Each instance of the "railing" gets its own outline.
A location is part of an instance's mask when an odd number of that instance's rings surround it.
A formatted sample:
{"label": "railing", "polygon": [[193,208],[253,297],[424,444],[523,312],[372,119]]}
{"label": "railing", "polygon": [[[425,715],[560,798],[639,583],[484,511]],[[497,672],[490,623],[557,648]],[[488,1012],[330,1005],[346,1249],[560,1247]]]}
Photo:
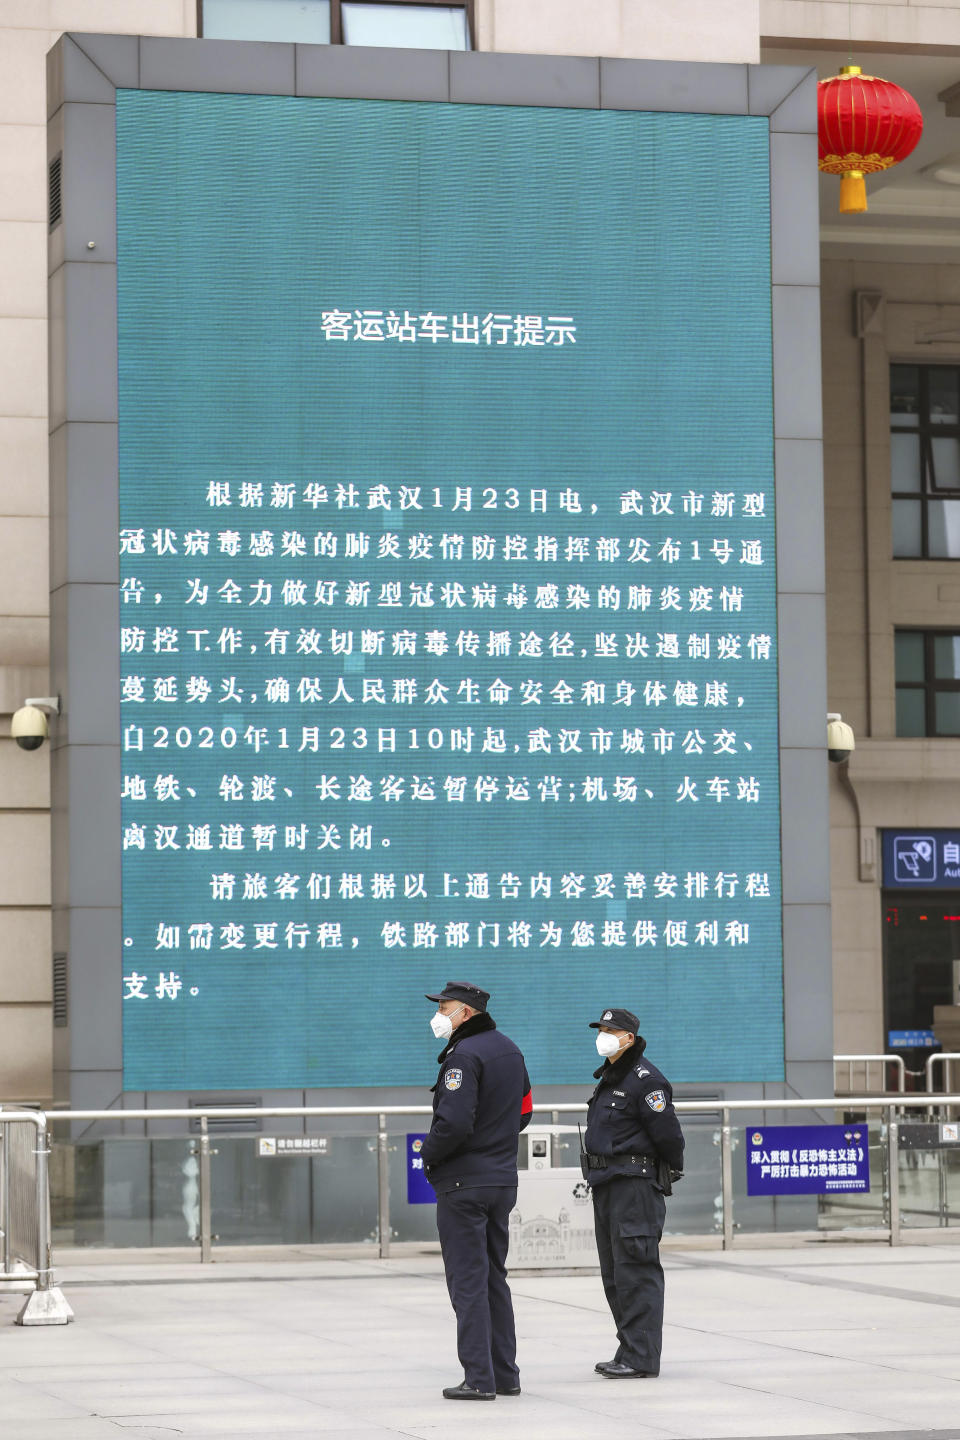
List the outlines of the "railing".
{"label": "railing", "polygon": [[[834,1084],[838,1094],[852,1094],[855,1085],[862,1072],[863,1090],[871,1091],[871,1074],[879,1067],[877,1093],[887,1091],[887,1067],[892,1067],[894,1071],[895,1085],[889,1088],[901,1093],[906,1092],[906,1074],[924,1078],[926,1093],[937,1094],[935,1083],[937,1067],[942,1064],[945,1068],[943,1087],[949,1090],[952,1077],[952,1064],[960,1061],[960,1052],[933,1052],[928,1057],[923,1071],[907,1070],[903,1058],[895,1054],[866,1054],[834,1055]],[[840,1091],[839,1086],[842,1069],[846,1067],[846,1091]]]}
{"label": "railing", "polygon": [[[377,1241],[380,1258],[389,1257],[391,1236],[388,1161],[389,1149],[388,1118],[432,1116],[432,1107],[407,1105],[388,1107],[217,1107],[213,1109],[150,1109],[99,1111],[58,1111],[46,1117],[53,1123],[71,1122],[188,1120],[199,1123],[198,1164],[200,1262],[212,1260],[214,1239],[211,1228],[210,1145],[209,1122],[256,1118],[377,1118]],[[887,1223],[877,1229],[894,1246],[902,1243],[899,1186],[899,1112],[928,1108],[929,1096],[899,1094],[894,1097],[866,1096],[715,1101],[675,1101],[679,1114],[717,1116],[720,1122],[718,1135],[721,1154],[720,1225],[724,1250],[734,1244],[733,1177],[733,1117],[794,1111],[834,1113],[838,1110],[877,1111],[885,1117],[887,1145],[886,1166]],[[534,1111],[548,1116],[555,1126],[562,1116],[584,1115],[586,1103],[535,1103]],[[960,1096],[937,1097],[941,1106],[960,1105]]]}
{"label": "railing", "polygon": [[950,1052],[935,1052],[927,1058],[925,1069],[927,1093],[936,1093],[933,1086],[935,1067],[942,1062],[947,1068],[944,1078],[944,1085],[947,1086],[950,1079],[952,1062],[960,1062],[960,1053]]}
{"label": "railing", "polygon": [[[314,1119],[376,1118],[377,1216],[376,1239],[380,1257],[390,1256],[389,1119],[431,1116],[431,1107],[406,1105],[389,1107],[219,1107],[196,1111],[182,1108],[44,1112],[0,1109],[0,1214],[2,1218],[3,1266],[0,1282],[33,1281],[35,1287],[17,1320],[21,1325],[65,1324],[73,1315],[52,1278],[49,1166],[51,1125],[81,1122],[156,1122],[168,1120],[199,1122],[199,1133],[194,1151],[199,1198],[198,1233],[201,1264],[213,1259],[210,1122],[271,1118]],[[715,1139],[720,1149],[720,1204],[717,1218],[724,1250],[734,1245],[734,1120],[742,1115],[745,1123],[763,1123],[746,1118],[802,1112],[826,1124],[840,1110],[879,1114],[884,1121],[886,1145],[881,1219],[885,1222],[871,1231],[894,1246],[903,1243],[900,1188],[900,1125],[911,1113],[930,1108],[929,1094],[810,1098],[676,1101],[680,1115],[716,1116],[720,1122]],[[582,1116],[587,1107],[582,1103],[538,1102],[533,1109],[559,1127],[561,1117]],[[949,1106],[960,1106],[960,1095],[938,1096],[938,1107],[949,1115]],[[941,1226],[953,1218],[942,1204]]]}
{"label": "railing", "polygon": [[50,1139],[46,1115],[41,1111],[17,1111],[0,1109],[0,1229],[2,1233],[2,1267],[0,1283],[18,1288],[26,1281],[32,1281],[34,1287],[17,1318],[17,1323],[25,1326],[67,1324],[72,1317],[72,1311],[53,1281],[50,1215],[49,1163]]}
{"label": "railing", "polygon": [[39,1264],[39,1246],[36,1222],[36,1147],[35,1132],[28,1125],[11,1124],[0,1129],[0,1229],[2,1233],[2,1264],[0,1268],[0,1278],[10,1279],[16,1274],[35,1277]]}
{"label": "railing", "polygon": [[863,1089],[868,1090],[872,1088],[870,1082],[871,1068],[879,1066],[880,1091],[887,1091],[887,1066],[892,1067],[895,1073],[896,1085],[891,1087],[904,1094],[906,1087],[906,1067],[902,1057],[894,1054],[860,1054],[858,1055],[834,1055],[834,1087],[838,1089],[838,1068],[845,1065],[847,1069],[847,1089],[845,1093],[853,1093],[854,1087],[855,1068],[863,1071]]}

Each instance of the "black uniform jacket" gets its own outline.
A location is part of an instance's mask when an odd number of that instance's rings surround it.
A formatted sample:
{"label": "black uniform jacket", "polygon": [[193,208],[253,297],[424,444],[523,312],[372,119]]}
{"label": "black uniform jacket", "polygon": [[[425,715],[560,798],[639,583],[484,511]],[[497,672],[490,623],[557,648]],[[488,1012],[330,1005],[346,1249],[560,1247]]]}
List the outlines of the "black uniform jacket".
{"label": "black uniform jacket", "polygon": [[529,1123],[532,1107],[531,1089],[522,1054],[515,1044],[496,1029],[493,1019],[483,1012],[471,1017],[457,1029],[439,1057],[440,1073],[433,1090],[434,1121],[422,1147],[425,1174],[438,1194],[461,1188],[517,1185],[518,1134]]}
{"label": "black uniform jacket", "polygon": [[666,1078],[643,1054],[643,1040],[639,1037],[612,1065],[608,1060],[595,1074],[599,1081],[588,1105],[588,1117],[584,1145],[589,1153],[607,1157],[607,1169],[590,1169],[589,1182],[595,1186],[618,1175],[637,1175],[638,1171],[626,1157],[632,1155],[663,1159],[673,1170],[683,1169],[684,1139],[672,1101],[672,1089]]}

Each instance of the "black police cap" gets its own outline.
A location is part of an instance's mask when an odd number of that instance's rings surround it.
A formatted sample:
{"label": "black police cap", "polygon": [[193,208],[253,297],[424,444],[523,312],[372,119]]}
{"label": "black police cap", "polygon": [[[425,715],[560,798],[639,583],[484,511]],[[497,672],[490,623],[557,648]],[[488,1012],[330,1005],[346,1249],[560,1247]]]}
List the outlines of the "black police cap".
{"label": "black police cap", "polygon": [[628,1010],[621,1008],[611,1008],[605,1010],[598,1021],[590,1022],[590,1028],[597,1028],[608,1027],[614,1030],[625,1031],[637,1036],[639,1027],[639,1020],[637,1016]]}
{"label": "black police cap", "polygon": [[484,1012],[490,997],[489,993],[469,982],[448,982],[441,993],[427,994],[425,998],[437,1002],[444,1000],[454,1000],[468,1005],[480,1012]]}

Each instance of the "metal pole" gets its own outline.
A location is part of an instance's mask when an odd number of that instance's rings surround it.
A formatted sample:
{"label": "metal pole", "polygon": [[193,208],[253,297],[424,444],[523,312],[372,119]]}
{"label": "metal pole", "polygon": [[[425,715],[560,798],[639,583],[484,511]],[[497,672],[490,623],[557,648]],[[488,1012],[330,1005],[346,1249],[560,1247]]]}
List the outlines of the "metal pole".
{"label": "metal pole", "polygon": [[378,1117],[377,1153],[378,1169],[378,1230],[380,1258],[388,1258],[390,1251],[389,1183],[389,1168],[388,1136],[386,1132],[387,1118],[382,1112]]}
{"label": "metal pole", "polygon": [[210,1151],[208,1125],[208,1118],[205,1114],[200,1116],[199,1173],[200,1231],[201,1254],[200,1259],[202,1264],[212,1262],[210,1159]]}
{"label": "metal pole", "polygon": [[889,1112],[890,1118],[888,1123],[887,1140],[888,1144],[887,1157],[890,1228],[890,1246],[897,1246],[901,1244],[900,1200],[899,1189],[899,1129],[895,1111],[891,1108]]}
{"label": "metal pole", "polygon": [[933,1087],[933,1072],[934,1064],[938,1057],[935,1053],[931,1053],[928,1057],[925,1067],[926,1075],[926,1087],[927,1093],[932,1093]]}
{"label": "metal pole", "polygon": [[37,1128],[35,1160],[37,1223],[37,1290],[48,1291],[52,1285],[52,1250],[50,1230],[49,1159],[50,1149],[50,1134],[45,1125]]}
{"label": "metal pole", "polygon": [[9,1275],[11,1263],[10,1213],[9,1206],[9,1123],[0,1119],[0,1217],[2,1217],[2,1239],[3,1249],[0,1264],[3,1274]]}
{"label": "metal pole", "polygon": [[[934,1082],[933,1077],[934,1061],[937,1059],[935,1053],[928,1056],[925,1067],[925,1077],[926,1091],[928,1095],[932,1095]],[[928,1105],[926,1112],[926,1117],[928,1122],[932,1122],[934,1115],[934,1106]]]}
{"label": "metal pole", "polygon": [[51,1143],[46,1114],[39,1112],[30,1112],[28,1120],[21,1123],[33,1123],[35,1127],[35,1183],[37,1266],[36,1287],[32,1294],[28,1297],[15,1322],[19,1326],[37,1326],[67,1324],[73,1319],[73,1312],[59,1288],[53,1282],[50,1213],[49,1158]]}
{"label": "metal pole", "polygon": [[560,1137],[556,1130],[559,1125],[559,1111],[554,1109],[551,1113],[551,1124],[554,1128],[551,1134],[551,1164],[552,1168],[558,1168],[560,1163]]}
{"label": "metal pole", "polygon": [[723,1107],[721,1130],[721,1174],[722,1196],[722,1246],[724,1250],[732,1248],[733,1244],[732,1156],[732,1137],[729,1109]]}

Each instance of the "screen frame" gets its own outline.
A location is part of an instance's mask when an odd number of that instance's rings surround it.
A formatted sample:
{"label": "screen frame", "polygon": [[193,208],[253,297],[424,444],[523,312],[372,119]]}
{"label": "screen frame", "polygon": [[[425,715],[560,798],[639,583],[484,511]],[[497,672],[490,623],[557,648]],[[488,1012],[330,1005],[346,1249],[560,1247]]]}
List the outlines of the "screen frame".
{"label": "screen frame", "polygon": [[[117,88],[764,116],[770,124],[774,436],[775,441],[785,1078],[763,1085],[765,1095],[826,1093],[832,1089],[832,981],[826,739],[826,680],[815,72],[805,67],[781,67],[164,39],[159,37],[64,35],[48,57],[48,155],[61,161],[62,212],[50,233],[51,686],[64,707],[52,739],[53,949],[68,955],[71,1001],[67,1025],[55,1031],[55,1095],[85,1109],[196,1102],[196,1094],[123,1092],[121,1059],[120,722],[118,663],[116,189],[115,97]],[[263,1104],[420,1103],[424,1091],[380,1088],[262,1091]],[[708,1093],[733,1097],[745,1090],[717,1076]],[[551,1099],[583,1099],[585,1087],[552,1088]],[[428,1084],[433,1052],[426,1046],[423,1075]]]}

